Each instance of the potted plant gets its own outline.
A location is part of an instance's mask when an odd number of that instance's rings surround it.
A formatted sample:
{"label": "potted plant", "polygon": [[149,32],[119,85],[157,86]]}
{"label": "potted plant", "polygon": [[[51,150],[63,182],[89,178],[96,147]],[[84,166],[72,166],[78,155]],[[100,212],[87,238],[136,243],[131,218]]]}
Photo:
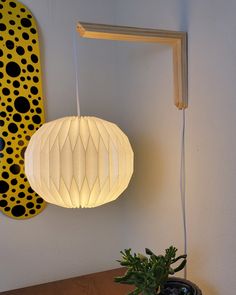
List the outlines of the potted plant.
{"label": "potted plant", "polygon": [[[145,295],[154,295],[158,294],[163,295],[201,295],[202,293],[200,289],[196,285],[189,281],[184,279],[168,276],[173,275],[185,267],[187,255],[181,255],[177,257],[176,256],[177,249],[172,246],[165,250],[165,255],[156,255],[150,250],[146,248],[147,257],[141,254],[131,253],[131,249],[126,249],[120,252],[122,255],[122,260],[117,260],[121,265],[127,268],[127,270],[123,277],[117,277],[113,280],[118,283],[134,285],[136,289],[127,295],[136,295],[140,294]],[[178,266],[172,266],[178,262]]]}

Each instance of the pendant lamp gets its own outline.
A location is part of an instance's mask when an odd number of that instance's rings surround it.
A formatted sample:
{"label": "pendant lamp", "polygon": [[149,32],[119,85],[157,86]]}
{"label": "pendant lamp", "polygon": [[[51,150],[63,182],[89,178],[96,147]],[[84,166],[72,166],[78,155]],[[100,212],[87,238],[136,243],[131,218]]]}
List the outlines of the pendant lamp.
{"label": "pendant lamp", "polygon": [[[65,207],[95,207],[116,199],[127,187],[133,172],[133,152],[127,136],[114,124],[94,117],[66,117],[45,124],[33,135],[25,152],[25,171],[32,188],[43,198],[50,203]],[[187,34],[182,32],[115,26],[79,22],[77,28],[80,36],[85,38],[141,42],[162,43],[170,45],[173,50],[174,87],[175,97],[174,102],[178,109],[183,110],[188,107],[187,90]],[[77,86],[77,102],[78,100],[78,84]]]}
{"label": "pendant lamp", "polygon": [[127,137],[116,124],[94,117],[65,117],[45,124],[33,135],[25,152],[25,171],[31,186],[46,202],[60,206],[70,208],[87,208],[99,206],[114,200],[126,189],[133,173],[133,152],[131,146]]}

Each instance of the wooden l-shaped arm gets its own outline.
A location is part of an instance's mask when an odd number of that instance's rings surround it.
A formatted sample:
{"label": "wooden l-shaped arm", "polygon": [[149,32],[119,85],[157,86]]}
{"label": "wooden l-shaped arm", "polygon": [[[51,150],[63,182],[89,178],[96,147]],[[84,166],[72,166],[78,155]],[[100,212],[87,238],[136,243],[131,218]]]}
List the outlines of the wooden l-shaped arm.
{"label": "wooden l-shaped arm", "polygon": [[79,22],[77,26],[77,29],[81,37],[87,38],[98,39],[115,40],[133,42],[140,42],[159,43],[171,45],[173,49],[173,62],[174,84],[174,103],[178,109],[183,109],[187,108],[188,104],[188,89],[187,56],[187,33],[183,32],[163,30],[141,28],[121,26],[116,26],[110,25]]}

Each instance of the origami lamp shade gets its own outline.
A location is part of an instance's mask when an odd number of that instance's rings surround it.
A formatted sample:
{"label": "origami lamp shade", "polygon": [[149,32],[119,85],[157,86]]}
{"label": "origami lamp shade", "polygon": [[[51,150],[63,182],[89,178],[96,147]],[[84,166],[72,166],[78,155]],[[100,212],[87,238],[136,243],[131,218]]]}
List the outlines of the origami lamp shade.
{"label": "origami lamp shade", "polygon": [[95,117],[65,117],[45,124],[33,135],[25,152],[25,171],[31,186],[41,197],[48,202],[56,205],[69,208],[88,207],[95,207],[114,200],[125,190],[129,182],[133,172],[133,152],[127,136],[114,124]]}

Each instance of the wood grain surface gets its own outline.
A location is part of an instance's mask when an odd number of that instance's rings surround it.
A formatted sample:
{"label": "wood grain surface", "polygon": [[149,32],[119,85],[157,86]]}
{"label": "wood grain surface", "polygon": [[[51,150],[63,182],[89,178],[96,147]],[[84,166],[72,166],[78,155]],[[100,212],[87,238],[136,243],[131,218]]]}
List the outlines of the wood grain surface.
{"label": "wood grain surface", "polygon": [[53,282],[35,286],[14,290],[0,293],[2,295],[125,295],[133,289],[133,287],[126,285],[122,285],[114,282],[114,277],[119,276],[124,274],[125,270],[124,268],[113,269],[113,270],[96,273],[82,276],[64,280]]}
{"label": "wood grain surface", "polygon": [[188,107],[188,70],[187,47],[187,32],[164,30],[132,27],[122,26],[118,26],[103,24],[99,24],[83,22],[79,22],[77,25],[77,31],[79,32],[80,36],[84,38],[122,41],[135,42],[161,43],[170,45],[173,49],[173,54],[174,98],[174,102],[177,108],[181,110]]}

